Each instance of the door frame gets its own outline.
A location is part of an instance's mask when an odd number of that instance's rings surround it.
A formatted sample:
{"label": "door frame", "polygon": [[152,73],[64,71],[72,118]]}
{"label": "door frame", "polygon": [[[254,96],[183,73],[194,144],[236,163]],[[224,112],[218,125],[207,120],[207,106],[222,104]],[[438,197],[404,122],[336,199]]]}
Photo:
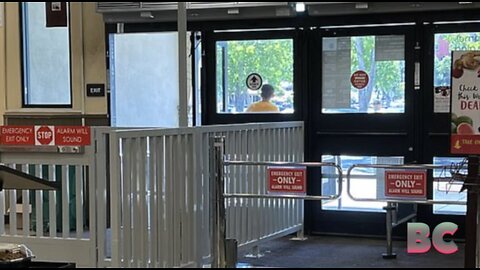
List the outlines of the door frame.
{"label": "door frame", "polygon": [[[457,23],[451,22],[444,24],[435,24],[431,23],[423,26],[423,56],[422,83],[424,91],[422,93],[424,100],[423,113],[422,140],[424,144],[422,152],[424,163],[432,163],[435,156],[448,157],[461,157],[463,156],[450,154],[450,113],[434,113],[434,58],[435,34],[442,33],[480,32],[480,22],[466,23]],[[433,205],[423,205],[419,210],[419,215],[424,217],[425,221],[431,228],[443,222],[447,221],[452,222],[458,225],[458,230],[455,236],[463,239],[465,235],[465,215],[433,214]],[[433,196],[433,181],[429,181],[427,187],[429,192],[429,196]],[[429,179],[434,178],[430,172]]]}
{"label": "door frame", "polygon": [[[292,28],[287,30],[283,29],[257,30],[253,29],[229,32],[216,32],[210,31],[201,33],[205,38],[202,64],[205,68],[205,72],[206,82],[201,84],[203,88],[202,93],[202,123],[207,125],[214,124],[242,123],[253,122],[295,121],[303,120],[304,111],[303,100],[303,88],[304,60],[302,47],[304,43],[304,35],[301,30]],[[293,41],[293,55],[294,59],[293,68],[294,106],[294,113],[290,114],[274,113],[237,114],[223,113],[217,113],[216,102],[216,44],[218,41],[241,40],[254,40],[286,39],[290,37]]]}
{"label": "door frame", "polygon": [[[345,28],[340,27],[332,29],[321,28],[316,30],[310,44],[310,49],[313,55],[310,62],[311,72],[309,84],[318,88],[310,87],[310,116],[311,120],[308,126],[310,151],[308,159],[317,161],[321,160],[322,155],[337,155],[344,154],[348,155],[383,156],[404,156],[404,163],[419,161],[417,132],[419,124],[414,120],[417,110],[415,102],[417,95],[414,84],[415,43],[416,39],[414,23],[410,25]],[[355,36],[367,36],[370,35],[405,35],[405,111],[401,114],[394,113],[384,114],[349,113],[343,114],[322,114],[322,106],[318,106],[322,101],[322,91],[314,74],[322,74],[322,40],[326,37]],[[307,231],[314,234],[353,234],[378,236],[385,235],[385,217],[383,212],[342,211],[338,210],[323,210],[320,203],[310,202],[306,204]],[[313,172],[314,177],[309,177],[309,190],[318,195],[322,187],[319,172]],[[384,145],[391,145],[392,139],[402,143],[395,143],[393,151]],[[372,139],[380,141],[379,147],[372,143]],[[379,124],[373,128],[368,123],[372,121]],[[403,122],[402,127],[398,126],[398,122]],[[348,143],[354,139],[355,143]],[[349,123],[346,128],[344,123]],[[396,230],[405,232],[407,230]]]}

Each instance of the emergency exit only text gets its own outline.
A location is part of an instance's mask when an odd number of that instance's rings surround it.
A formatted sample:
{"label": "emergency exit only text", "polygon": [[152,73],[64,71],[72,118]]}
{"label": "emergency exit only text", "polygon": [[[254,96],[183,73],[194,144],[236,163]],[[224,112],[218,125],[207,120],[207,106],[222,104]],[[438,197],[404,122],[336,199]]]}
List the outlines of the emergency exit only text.
{"label": "emergency exit only text", "polygon": [[409,198],[413,197],[418,198],[426,198],[426,180],[427,176],[426,171],[422,170],[408,171],[385,171],[385,197]]}
{"label": "emergency exit only text", "polygon": [[268,167],[267,170],[268,192],[293,193],[306,193],[306,167]]}

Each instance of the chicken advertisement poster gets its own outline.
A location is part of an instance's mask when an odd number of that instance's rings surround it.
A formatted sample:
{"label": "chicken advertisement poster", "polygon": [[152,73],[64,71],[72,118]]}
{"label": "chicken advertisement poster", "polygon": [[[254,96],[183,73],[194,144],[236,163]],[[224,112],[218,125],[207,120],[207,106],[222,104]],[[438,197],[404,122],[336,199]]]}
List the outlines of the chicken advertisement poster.
{"label": "chicken advertisement poster", "polygon": [[480,51],[453,51],[452,56],[451,87],[451,154],[480,154]]}

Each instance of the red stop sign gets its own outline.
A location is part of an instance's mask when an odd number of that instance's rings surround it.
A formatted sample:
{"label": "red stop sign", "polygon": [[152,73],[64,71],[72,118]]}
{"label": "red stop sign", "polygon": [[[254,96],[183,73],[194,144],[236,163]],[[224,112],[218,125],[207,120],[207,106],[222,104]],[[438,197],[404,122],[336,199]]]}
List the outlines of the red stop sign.
{"label": "red stop sign", "polygon": [[36,136],[36,139],[40,145],[48,145],[52,143],[53,139],[53,131],[50,127],[46,126],[41,126],[41,127],[37,129],[35,136]]}

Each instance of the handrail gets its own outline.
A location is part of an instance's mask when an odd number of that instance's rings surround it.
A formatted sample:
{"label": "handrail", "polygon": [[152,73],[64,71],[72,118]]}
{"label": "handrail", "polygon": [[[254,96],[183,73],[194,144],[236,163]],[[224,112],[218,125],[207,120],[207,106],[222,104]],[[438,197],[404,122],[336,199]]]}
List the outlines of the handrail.
{"label": "handrail", "polygon": [[233,161],[229,160],[227,161],[223,160],[223,166],[236,166],[240,165],[245,166],[278,166],[291,167],[298,166],[309,167],[333,167],[337,169],[338,173],[338,192],[334,195],[325,196],[303,195],[281,194],[250,194],[242,193],[224,194],[224,198],[276,198],[297,199],[310,200],[314,201],[327,200],[333,200],[337,199],[341,196],[343,189],[343,172],[340,166],[334,163],[330,162],[327,163],[323,162],[288,162],[266,161]]}
{"label": "handrail", "polygon": [[422,164],[404,164],[406,165],[398,164],[354,164],[348,169],[347,174],[347,193],[350,198],[355,201],[364,202],[376,202],[399,203],[403,203],[426,204],[430,205],[437,204],[462,205],[466,205],[466,202],[458,201],[452,201],[432,200],[428,199],[426,200],[416,199],[418,200],[400,199],[380,199],[362,198],[358,198],[352,195],[351,190],[351,172],[356,168],[369,168],[392,169],[447,169],[451,167],[444,165]]}

